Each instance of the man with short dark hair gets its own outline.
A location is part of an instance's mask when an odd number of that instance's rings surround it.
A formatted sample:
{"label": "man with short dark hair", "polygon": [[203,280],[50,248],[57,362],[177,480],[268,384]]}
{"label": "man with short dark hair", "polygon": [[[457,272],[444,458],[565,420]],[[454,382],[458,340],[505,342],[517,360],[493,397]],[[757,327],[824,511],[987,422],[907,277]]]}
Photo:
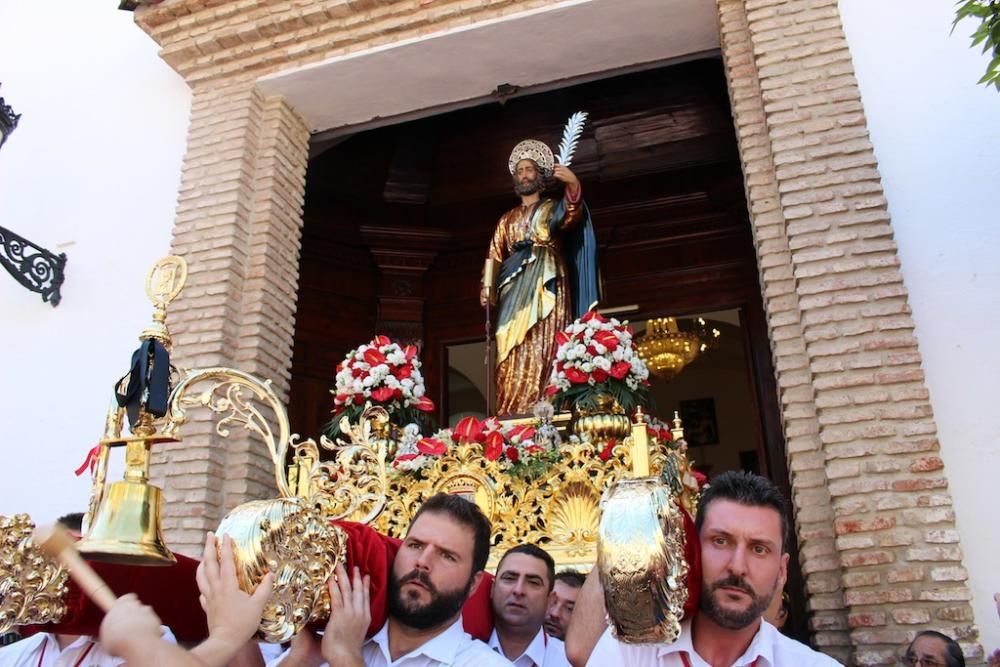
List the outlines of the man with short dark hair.
{"label": "man with short dark hair", "polygon": [[336,667],[444,667],[509,667],[510,663],[464,631],[461,616],[462,606],[480,584],[489,553],[491,534],[490,522],[476,505],[457,495],[438,494],[424,503],[416,514],[394,558],[388,581],[388,620],[367,642],[365,636],[371,621],[371,605],[368,579],[355,574],[352,581],[339,581],[331,588],[331,615],[320,644],[307,629],[299,633],[292,641],[292,648],[274,663],[287,667],[317,667],[325,662]]}
{"label": "man with short dark hair", "polygon": [[919,632],[906,650],[902,659],[903,663],[911,667],[965,667],[965,660],[961,648],[956,641],[944,634],[933,630]]}
{"label": "man with short dark hair", "polygon": [[585,581],[584,575],[574,570],[567,570],[555,574],[555,582],[550,600],[543,627],[548,634],[561,640],[565,639],[566,630],[569,624],[578,594]]}
{"label": "man with short dark hair", "polygon": [[781,634],[762,617],[786,573],[788,532],[787,505],[781,493],[765,478],[747,472],[728,472],[721,475],[703,492],[695,522],[700,542],[702,577],[698,613],[683,622],[680,637],[672,644],[629,645],[619,642],[606,629],[587,660],[588,630],[602,615],[600,581],[593,572],[582,590],[575,612],[581,622],[574,621],[567,639],[573,661],[596,666],[625,665],[632,667],[718,667],[761,665],[807,667],[826,667],[839,664],[835,660]]}
{"label": "man with short dark hair", "polygon": [[536,545],[527,544],[514,547],[507,551],[499,562],[491,596],[495,627],[489,641],[490,647],[507,658],[517,667],[568,667],[563,642],[546,634],[542,626],[550,600],[555,577],[555,565],[551,556]]}

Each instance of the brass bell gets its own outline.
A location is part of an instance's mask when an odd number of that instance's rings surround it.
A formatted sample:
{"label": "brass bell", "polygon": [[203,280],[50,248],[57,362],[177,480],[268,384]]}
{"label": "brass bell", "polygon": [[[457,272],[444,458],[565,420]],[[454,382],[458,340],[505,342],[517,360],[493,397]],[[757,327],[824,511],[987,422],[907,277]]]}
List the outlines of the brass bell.
{"label": "brass bell", "polygon": [[[166,324],[166,308],[182,289],[187,275],[187,264],[181,257],[171,256],[157,262],[147,277],[146,292],[154,306],[153,321],[140,335],[141,346],[132,356],[131,369],[115,384],[116,399],[108,413],[93,480],[93,491],[85,522],[86,535],[77,545],[78,551],[91,560],[136,565],[171,565],[177,561],[165,544],[161,524],[162,489],[149,483],[150,447],[159,443],[179,442],[179,438],[161,432],[162,418],[166,413],[171,387],[169,353],[171,339]],[[125,445],[125,479],[109,485],[105,484],[110,450]],[[127,412],[132,436],[123,437],[123,422]]]}
{"label": "brass bell", "polygon": [[[88,528],[85,538],[78,543],[77,548],[88,560],[135,565],[173,565],[177,560],[165,545],[161,524],[162,489],[148,483],[149,450],[150,438],[140,437],[126,440],[126,471],[123,480],[110,484],[99,500],[98,508]],[[105,461],[101,462],[106,466],[106,449],[109,443],[101,442]]]}

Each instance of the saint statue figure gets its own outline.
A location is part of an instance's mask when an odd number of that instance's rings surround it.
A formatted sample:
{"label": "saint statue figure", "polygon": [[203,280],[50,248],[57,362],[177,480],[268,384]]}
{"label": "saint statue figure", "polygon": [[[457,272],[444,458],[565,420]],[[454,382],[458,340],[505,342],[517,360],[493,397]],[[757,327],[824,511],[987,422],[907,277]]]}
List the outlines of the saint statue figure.
{"label": "saint statue figure", "polygon": [[[589,213],[582,199],[582,190],[578,178],[567,166],[554,164],[553,152],[543,142],[529,139],[519,143],[512,152],[508,164],[515,192],[522,202],[499,218],[488,252],[488,258],[500,263],[496,286],[499,305],[496,321],[496,415],[527,414],[541,398],[550,373],[550,365],[555,353],[555,335],[597,302],[596,242]],[[561,198],[542,197],[548,177],[553,177],[565,188]],[[480,295],[481,304],[485,306],[490,291],[484,283]]]}

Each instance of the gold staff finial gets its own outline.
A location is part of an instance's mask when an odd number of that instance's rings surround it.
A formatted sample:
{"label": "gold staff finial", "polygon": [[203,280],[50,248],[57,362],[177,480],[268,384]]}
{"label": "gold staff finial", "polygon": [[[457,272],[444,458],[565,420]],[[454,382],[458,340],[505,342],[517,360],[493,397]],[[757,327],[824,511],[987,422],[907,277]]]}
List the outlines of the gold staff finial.
{"label": "gold staff finial", "polygon": [[181,291],[185,285],[188,272],[187,262],[181,257],[172,255],[163,258],[156,262],[147,276],[145,290],[148,297],[154,305],[153,322],[140,334],[140,340],[156,339],[169,350],[172,342],[166,323],[167,307]]}

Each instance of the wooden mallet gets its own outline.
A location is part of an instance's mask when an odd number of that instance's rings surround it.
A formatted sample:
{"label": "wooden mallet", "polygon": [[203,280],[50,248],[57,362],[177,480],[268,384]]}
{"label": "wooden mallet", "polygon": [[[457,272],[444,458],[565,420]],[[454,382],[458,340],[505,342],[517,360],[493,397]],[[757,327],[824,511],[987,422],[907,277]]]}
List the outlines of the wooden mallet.
{"label": "wooden mallet", "polygon": [[58,524],[48,527],[40,527],[33,532],[33,541],[41,550],[67,568],[68,573],[88,597],[105,612],[109,611],[117,599],[111,589],[80,555],[75,546],[74,541],[65,528]]}

